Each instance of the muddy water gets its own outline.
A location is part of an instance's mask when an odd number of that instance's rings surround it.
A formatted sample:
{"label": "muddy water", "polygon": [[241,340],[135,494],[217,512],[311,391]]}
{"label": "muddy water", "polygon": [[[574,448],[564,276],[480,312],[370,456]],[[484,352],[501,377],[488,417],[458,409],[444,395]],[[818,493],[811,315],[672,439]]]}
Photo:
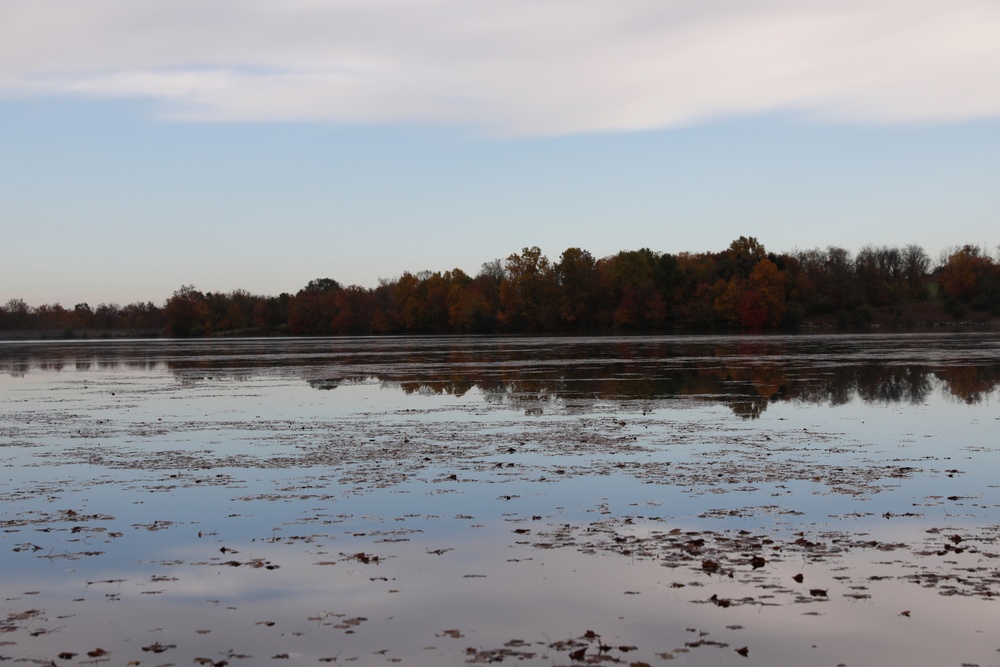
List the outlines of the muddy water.
{"label": "muddy water", "polygon": [[477,664],[1000,665],[1000,408],[1000,336],[985,334],[768,337],[301,339],[0,344],[0,658],[44,665]]}

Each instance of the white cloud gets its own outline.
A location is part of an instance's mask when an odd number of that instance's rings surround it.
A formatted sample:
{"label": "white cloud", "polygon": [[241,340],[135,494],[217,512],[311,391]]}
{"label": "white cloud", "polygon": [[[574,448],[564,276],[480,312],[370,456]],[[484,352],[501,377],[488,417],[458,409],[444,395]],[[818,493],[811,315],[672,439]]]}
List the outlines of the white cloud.
{"label": "white cloud", "polygon": [[953,121],[1000,115],[1000,6],[993,0],[411,0],[220,0],[209,3],[198,0],[0,0],[0,94],[101,96],[160,100],[165,117],[192,120],[303,120],[458,123],[514,134],[553,134],[666,127],[731,116],[783,110],[825,120],[883,123]]}

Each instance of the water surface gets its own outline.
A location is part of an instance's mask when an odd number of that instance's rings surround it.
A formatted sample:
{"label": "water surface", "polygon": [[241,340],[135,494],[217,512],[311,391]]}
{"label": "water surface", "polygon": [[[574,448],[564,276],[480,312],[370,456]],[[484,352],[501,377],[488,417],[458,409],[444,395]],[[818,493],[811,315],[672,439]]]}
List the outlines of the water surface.
{"label": "water surface", "polygon": [[298,664],[662,664],[1000,664],[995,596],[1000,592],[997,432],[1000,338],[991,333],[852,336],[286,339],[0,343],[0,495],[4,502],[0,550],[0,657],[46,664],[260,664],[273,659]]}

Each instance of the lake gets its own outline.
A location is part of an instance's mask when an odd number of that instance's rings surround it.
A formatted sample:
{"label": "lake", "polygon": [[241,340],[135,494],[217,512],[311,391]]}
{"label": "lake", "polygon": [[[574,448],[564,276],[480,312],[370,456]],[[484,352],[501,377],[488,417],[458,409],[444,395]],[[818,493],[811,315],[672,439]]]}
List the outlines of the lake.
{"label": "lake", "polygon": [[0,555],[0,659],[42,664],[244,665],[677,664],[704,665],[1000,665],[1000,394],[1000,335],[987,332],[853,335],[598,337],[465,337],[169,340],[0,343]]}

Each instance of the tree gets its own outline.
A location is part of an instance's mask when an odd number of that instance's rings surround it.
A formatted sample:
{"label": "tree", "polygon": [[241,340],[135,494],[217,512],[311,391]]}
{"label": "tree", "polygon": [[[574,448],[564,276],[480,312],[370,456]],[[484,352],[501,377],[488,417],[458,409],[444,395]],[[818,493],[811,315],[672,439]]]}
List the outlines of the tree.
{"label": "tree", "polygon": [[288,325],[290,333],[312,335],[332,333],[331,324],[336,314],[337,297],[343,289],[338,281],[329,278],[313,279],[293,297],[288,302]]}
{"label": "tree", "polygon": [[492,276],[482,273],[474,279],[457,290],[450,298],[449,325],[455,331],[466,333],[486,333],[494,330],[496,325],[499,300],[499,285]]}
{"label": "tree", "polygon": [[366,334],[371,332],[375,306],[372,292],[355,284],[335,292],[334,316],[329,326],[333,334]]}
{"label": "tree", "polygon": [[524,248],[521,254],[511,254],[507,259],[505,266],[505,275],[500,287],[500,310],[498,314],[498,322],[505,328],[512,331],[540,331],[550,328],[555,320],[555,313],[552,305],[556,291],[555,276],[551,265],[538,246]]}
{"label": "tree", "polygon": [[593,297],[596,285],[596,261],[588,251],[573,247],[565,250],[560,257],[560,261],[554,266],[554,277],[559,289],[558,311],[561,322],[567,325],[591,324],[594,311]]}
{"label": "tree", "polygon": [[[760,302],[753,307],[761,314],[755,315],[753,326],[757,327],[766,325],[772,327],[779,326],[787,310],[785,299],[785,276],[770,259],[764,258],[755,266],[749,278],[749,289]],[[746,317],[743,325],[748,326]]]}
{"label": "tree", "polygon": [[898,249],[885,246],[878,247],[866,245],[859,252],[855,259],[855,277],[868,304],[877,307],[883,306],[895,300],[906,291],[903,267],[902,254]]}
{"label": "tree", "polygon": [[342,285],[336,280],[329,278],[318,278],[309,281],[309,283],[302,289],[307,292],[327,292],[336,291],[342,289]]}
{"label": "tree", "polygon": [[786,311],[784,284],[786,278],[778,269],[775,263],[765,257],[758,262],[747,280],[736,274],[720,288],[714,302],[716,312],[730,325],[753,329],[779,326]]}
{"label": "tree", "polygon": [[905,246],[902,252],[902,270],[910,298],[924,299],[928,296],[927,283],[927,276],[930,269],[931,261],[921,246],[913,244]]}
{"label": "tree", "polygon": [[202,335],[210,332],[211,328],[208,322],[209,311],[204,294],[199,291],[192,285],[182,285],[167,301],[165,309],[168,332],[174,336],[181,337]]}
{"label": "tree", "polygon": [[723,254],[720,263],[719,271],[722,277],[729,279],[733,276],[747,277],[759,261],[767,256],[764,246],[754,237],[741,236],[734,240]]}
{"label": "tree", "polygon": [[993,266],[992,258],[983,252],[978,246],[967,245],[953,251],[948,257],[941,271],[941,282],[946,295],[960,302],[967,303],[973,300],[985,287],[991,277]]}
{"label": "tree", "polygon": [[94,313],[88,303],[79,303],[74,306],[73,312],[74,328],[95,328],[93,323]]}

